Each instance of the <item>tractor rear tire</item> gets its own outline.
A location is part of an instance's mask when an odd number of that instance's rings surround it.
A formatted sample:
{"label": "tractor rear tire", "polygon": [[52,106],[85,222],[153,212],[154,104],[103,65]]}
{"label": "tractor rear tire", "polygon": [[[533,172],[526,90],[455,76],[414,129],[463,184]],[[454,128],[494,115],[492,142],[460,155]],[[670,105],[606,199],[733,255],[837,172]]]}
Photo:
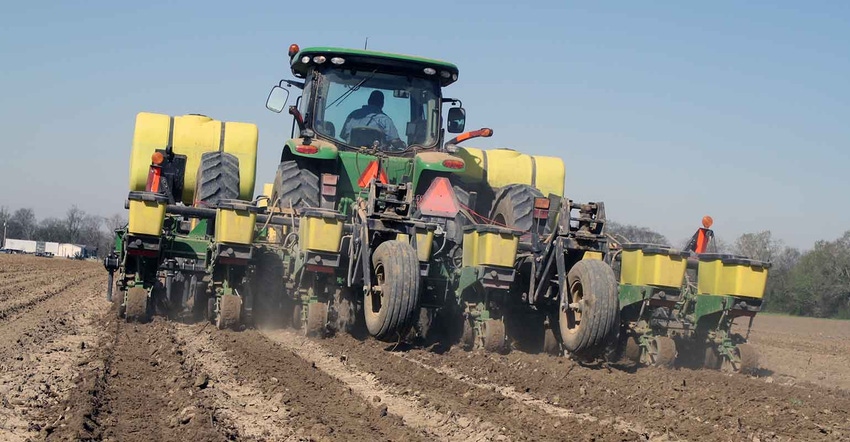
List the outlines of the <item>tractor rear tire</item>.
{"label": "tractor rear tire", "polygon": [[[610,340],[616,336],[618,324],[618,306],[617,283],[611,268],[602,261],[592,260],[582,260],[575,264],[567,274],[567,288],[561,288],[561,296],[569,296],[567,300],[562,300],[558,320],[561,338],[565,349],[571,353],[592,356],[605,349]],[[569,308],[570,303],[577,303],[579,308]]]}
{"label": "tractor rear tire", "polygon": [[379,340],[388,342],[399,340],[406,335],[417,318],[420,306],[420,287],[419,264],[416,250],[409,243],[395,240],[382,242],[376,249],[372,256],[373,272],[374,276],[373,283],[380,287],[380,291],[368,290],[364,302],[365,322],[370,335]]}
{"label": "tractor rear tire", "polygon": [[125,307],[124,315],[128,321],[146,322],[148,318],[148,295],[147,290],[141,287],[131,287],[127,292],[127,301]]}
{"label": "tractor rear tire", "polygon": [[539,190],[531,186],[522,184],[512,184],[501,188],[494,199],[490,218],[498,224],[525,232],[529,232],[536,227],[538,233],[545,233],[545,229],[547,220],[535,220],[533,215],[534,211],[534,199],[545,196]]}
{"label": "tractor rear tire", "polygon": [[194,200],[194,206],[216,207],[220,200],[239,198],[240,189],[239,161],[236,156],[228,153],[215,151],[203,153],[197,173]]}
{"label": "tractor rear tire", "polygon": [[301,167],[296,160],[287,160],[279,164],[274,181],[270,204],[276,203],[278,207],[282,209],[306,207],[320,207],[320,184],[318,175],[313,171]]}

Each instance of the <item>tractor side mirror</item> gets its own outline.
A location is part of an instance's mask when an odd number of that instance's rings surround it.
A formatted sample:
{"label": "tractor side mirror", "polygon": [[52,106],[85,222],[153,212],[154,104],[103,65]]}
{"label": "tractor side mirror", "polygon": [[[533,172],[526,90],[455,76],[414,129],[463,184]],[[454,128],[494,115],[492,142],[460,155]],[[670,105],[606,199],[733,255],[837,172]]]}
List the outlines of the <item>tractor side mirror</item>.
{"label": "tractor side mirror", "polygon": [[267,99],[266,108],[276,113],[280,113],[285,106],[288,100],[289,94],[289,90],[283,88],[279,86],[274,86],[271,91]]}
{"label": "tractor side mirror", "polygon": [[447,123],[447,129],[449,133],[463,133],[465,126],[465,112],[464,108],[460,107],[453,107],[448,110]]}

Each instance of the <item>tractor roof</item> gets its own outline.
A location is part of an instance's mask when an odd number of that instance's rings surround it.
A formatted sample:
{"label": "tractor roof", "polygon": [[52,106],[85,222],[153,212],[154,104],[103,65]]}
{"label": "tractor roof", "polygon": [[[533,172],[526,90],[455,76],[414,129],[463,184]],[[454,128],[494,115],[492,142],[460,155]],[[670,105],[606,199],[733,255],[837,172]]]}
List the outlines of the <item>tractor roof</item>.
{"label": "tractor roof", "polygon": [[458,70],[456,65],[444,61],[414,56],[366,50],[328,47],[311,47],[302,49],[292,57],[291,68],[294,75],[302,78],[306,76],[310,67],[316,64],[312,59],[320,55],[325,57],[325,63],[330,63],[332,58],[337,57],[342,58],[346,64],[385,66],[403,70],[416,71],[428,74],[425,70],[430,68],[431,74],[440,78],[441,85],[445,87],[457,80]]}

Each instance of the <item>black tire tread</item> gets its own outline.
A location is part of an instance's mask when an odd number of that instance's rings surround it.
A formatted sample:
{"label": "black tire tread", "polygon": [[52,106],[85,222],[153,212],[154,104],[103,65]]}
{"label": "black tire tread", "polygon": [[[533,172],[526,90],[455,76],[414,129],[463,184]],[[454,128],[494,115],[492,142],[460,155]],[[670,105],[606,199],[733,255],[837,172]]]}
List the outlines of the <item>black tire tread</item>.
{"label": "black tire tread", "polygon": [[305,207],[320,207],[320,196],[319,177],[315,172],[306,168],[302,168],[296,160],[288,160],[280,163],[277,170],[274,182],[272,199],[271,203],[277,202],[279,208],[287,210],[290,206],[294,208]]}
{"label": "black tire tread", "polygon": [[505,221],[508,227],[517,229],[526,232],[530,231],[534,225],[533,211],[534,209],[534,198],[543,197],[542,192],[532,186],[523,184],[511,184],[501,188],[497,194],[493,202],[490,218],[494,220],[501,214]]}
{"label": "black tire tread", "polygon": [[564,339],[564,346],[568,351],[578,354],[591,354],[603,350],[610,339],[616,335],[618,324],[618,308],[617,285],[613,272],[608,265],[601,261],[593,260],[582,260],[575,264],[568,273],[568,285],[577,278],[581,281],[583,288],[583,297],[585,304],[589,309],[582,312],[582,322],[578,331],[572,339]]}
{"label": "black tire tread", "polygon": [[237,157],[229,153],[216,151],[214,152],[206,152],[202,154],[196,177],[196,184],[194,198],[195,206],[204,206],[215,207],[220,200],[240,198],[240,185],[239,162]]}
{"label": "black tire tread", "polygon": [[[387,309],[387,313],[384,317],[379,330],[371,335],[379,340],[397,340],[399,336],[406,336],[412,326],[417,319],[420,306],[420,289],[419,264],[416,251],[409,243],[393,240],[382,242],[376,249],[372,255],[373,267],[379,263],[383,264],[386,272],[385,283],[382,288],[385,295],[382,307]],[[388,271],[392,267],[397,267],[397,272]]]}

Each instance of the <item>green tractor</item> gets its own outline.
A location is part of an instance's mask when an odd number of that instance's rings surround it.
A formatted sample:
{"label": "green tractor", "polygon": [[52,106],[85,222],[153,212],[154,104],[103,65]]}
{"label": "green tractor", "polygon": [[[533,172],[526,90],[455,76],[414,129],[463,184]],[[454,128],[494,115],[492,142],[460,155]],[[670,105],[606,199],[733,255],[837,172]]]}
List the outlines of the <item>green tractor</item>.
{"label": "green tractor", "polygon": [[[293,80],[283,80],[271,91],[265,107],[281,113],[293,88],[301,92],[287,112],[293,116],[292,136],[284,145],[274,182],[265,185],[261,196],[253,198],[258,133],[254,125],[217,121],[201,115],[169,116],[141,112],[137,117],[130,168],[129,225],[116,234],[116,250],[105,263],[111,277],[117,271],[118,313],[129,319],[146,319],[156,307],[205,317],[222,328],[237,327],[248,321],[292,326],[319,337],[340,331],[362,331],[379,340],[394,341],[412,338],[427,342],[437,340],[497,352],[517,348],[585,353],[597,352],[616,332],[617,303],[614,273],[603,260],[608,256],[603,203],[578,204],[564,197],[565,168],[562,159],[524,154],[511,149],[482,150],[458,145],[466,140],[493,135],[487,128],[464,133],[466,114],[459,99],[444,96],[443,90],[458,79],[458,67],[442,61],[373,51],[322,47],[302,49],[293,44],[288,53]],[[459,135],[447,141],[445,131]]]}
{"label": "green tractor", "polygon": [[[465,140],[493,135],[488,128],[463,133],[466,116],[459,99],[444,96],[443,89],[458,80],[458,67],[442,61],[373,51],[322,47],[301,49],[293,44],[288,52],[293,80],[283,80],[271,90],[266,106],[276,113],[285,109],[292,87],[301,93],[287,112],[293,116],[292,138],[285,143],[274,183],[267,186],[269,217],[279,225],[264,245],[267,265],[258,264],[258,272],[270,283],[258,288],[269,310],[281,309],[285,321],[316,336],[355,328],[360,317],[369,335],[384,341],[398,341],[412,335],[423,340],[441,339],[491,351],[506,351],[512,342],[555,348],[568,341],[567,350],[596,348],[611,335],[616,323],[616,285],[610,268],[601,261],[607,251],[603,232],[604,214],[601,204],[579,205],[563,198],[564,164],[559,158],[529,156],[510,149],[482,150],[457,146]],[[444,132],[461,134],[447,141]],[[580,334],[581,324],[592,331]]]}

